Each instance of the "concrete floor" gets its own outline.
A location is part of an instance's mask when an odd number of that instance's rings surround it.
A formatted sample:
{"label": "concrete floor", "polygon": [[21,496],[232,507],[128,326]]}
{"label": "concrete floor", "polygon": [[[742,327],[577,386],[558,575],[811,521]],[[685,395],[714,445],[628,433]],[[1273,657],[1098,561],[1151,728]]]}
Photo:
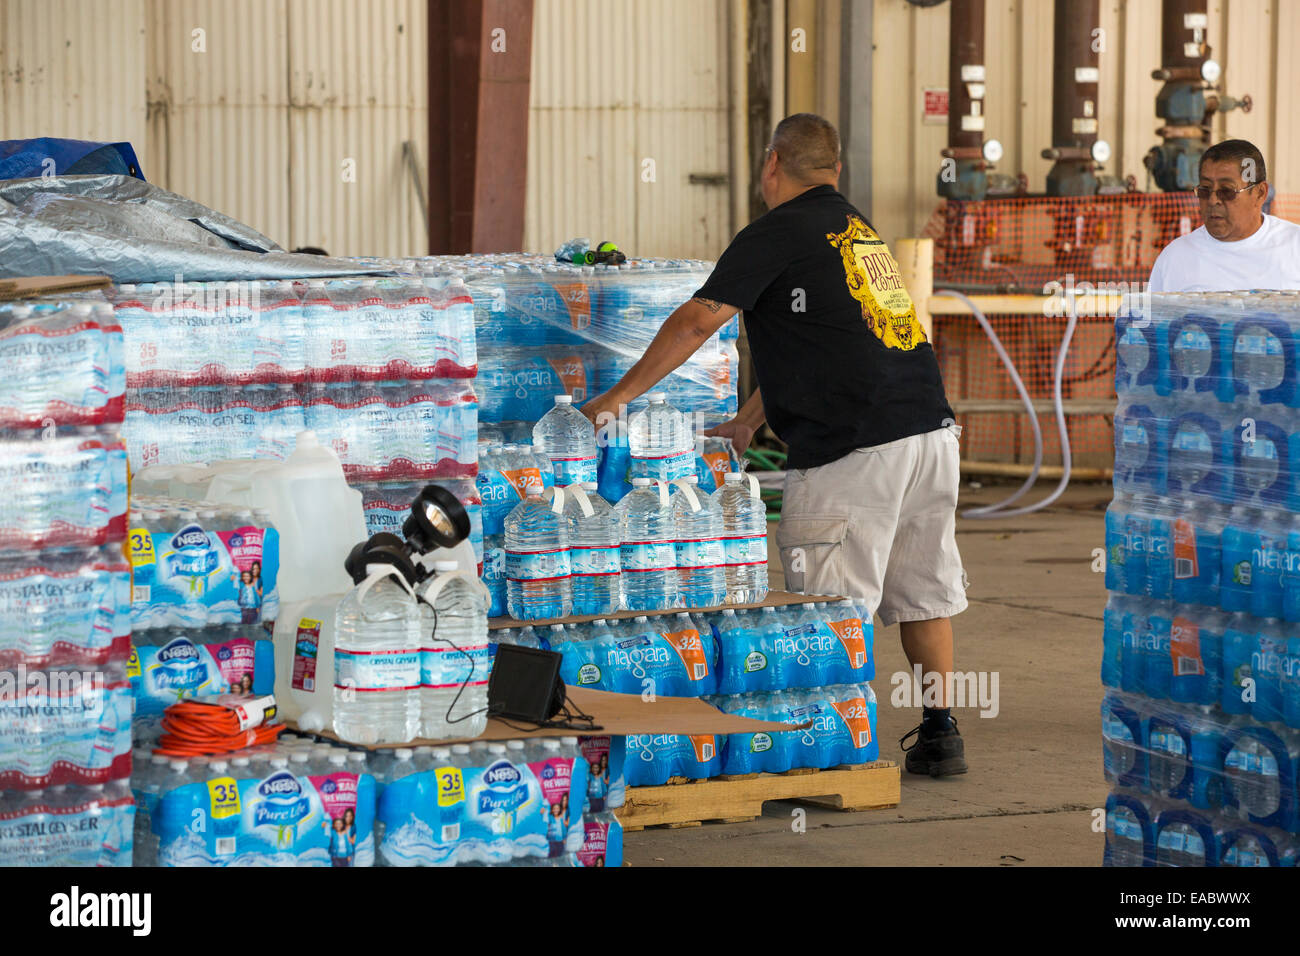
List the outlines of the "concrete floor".
{"label": "concrete floor", "polygon": [[[1075,485],[1049,510],[1014,519],[958,520],[958,540],[969,579],[969,609],[954,620],[957,670],[998,672],[1000,709],[996,717],[980,718],[978,709],[955,711],[966,743],[969,774],[938,780],[902,773],[902,803],[895,809],[850,813],[807,807],[805,832],[794,832],[791,813],[799,804],[774,800],[765,804],[763,817],[745,824],[709,824],[689,829],[651,829],[625,835],[625,859],[632,866],[728,865],[733,866],[852,865],[1099,866],[1105,837],[1093,829],[1094,809],[1103,807],[1108,789],[1102,778],[1099,709],[1102,691],[1098,675],[1105,594],[1102,574],[1092,572],[1092,549],[1102,547],[1104,510],[1111,497],[1110,485]],[[903,763],[897,741],[919,722],[919,711],[891,705],[891,675],[908,670],[895,627],[875,631],[880,757]],[[996,501],[1010,493],[1011,486],[963,488],[962,507]],[[780,565],[774,560],[772,587],[780,587]],[[1030,492],[1029,501],[1045,497],[1043,492]]]}

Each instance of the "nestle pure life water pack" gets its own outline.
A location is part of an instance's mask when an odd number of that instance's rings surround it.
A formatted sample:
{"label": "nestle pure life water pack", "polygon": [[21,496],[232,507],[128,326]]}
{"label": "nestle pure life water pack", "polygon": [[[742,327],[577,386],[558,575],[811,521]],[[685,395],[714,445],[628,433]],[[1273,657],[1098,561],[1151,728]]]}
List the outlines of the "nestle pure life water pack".
{"label": "nestle pure life water pack", "polygon": [[163,795],[153,813],[153,828],[159,839],[159,864],[163,866],[371,866],[374,862],[375,781],[372,775],[341,772],[297,777],[286,769],[274,768],[264,779],[238,779],[227,777],[185,784]]}
{"label": "nestle pure life water pack", "polygon": [[257,640],[232,628],[227,640],[206,643],[193,640],[200,635],[194,631],[157,632],[166,639],[156,645],[138,644],[133,648],[127,671],[134,697],[137,717],[161,716],[166,707],[184,699],[228,693],[268,694],[272,692],[274,677],[274,649],[271,640]]}
{"label": "nestle pure life water pack", "polygon": [[583,806],[588,787],[588,764],[573,751],[553,738],[534,743],[509,750],[501,744],[490,744],[485,750],[465,756],[464,766],[448,765],[402,777],[385,787],[379,802],[379,819],[384,831],[379,850],[384,864],[395,866],[447,866],[472,863],[498,863],[526,857],[550,858],[578,852],[584,840]]}

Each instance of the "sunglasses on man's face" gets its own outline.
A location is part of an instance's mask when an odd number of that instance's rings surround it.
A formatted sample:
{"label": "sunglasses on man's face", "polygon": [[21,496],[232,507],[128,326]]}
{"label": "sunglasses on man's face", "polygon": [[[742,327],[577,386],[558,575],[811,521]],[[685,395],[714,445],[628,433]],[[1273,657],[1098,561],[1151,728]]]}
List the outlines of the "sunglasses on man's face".
{"label": "sunglasses on man's face", "polygon": [[1223,186],[1218,187],[1200,186],[1196,188],[1195,193],[1200,201],[1207,202],[1212,196],[1216,196],[1224,204],[1234,201],[1240,192],[1253,188],[1257,183],[1253,183],[1239,188]]}

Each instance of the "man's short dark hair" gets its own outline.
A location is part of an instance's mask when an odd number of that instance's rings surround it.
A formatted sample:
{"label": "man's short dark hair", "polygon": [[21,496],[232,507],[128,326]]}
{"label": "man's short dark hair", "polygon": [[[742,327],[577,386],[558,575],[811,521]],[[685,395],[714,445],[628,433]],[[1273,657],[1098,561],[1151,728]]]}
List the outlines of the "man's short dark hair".
{"label": "man's short dark hair", "polygon": [[838,132],[831,123],[822,117],[811,113],[798,113],[787,117],[778,124],[773,134],[771,147],[778,154],[780,162],[790,176],[798,181],[805,182],[815,178],[815,171],[822,170],[833,172],[840,158],[840,140]]}
{"label": "man's short dark hair", "polygon": [[1242,181],[1251,184],[1267,181],[1267,172],[1264,158],[1259,149],[1250,142],[1240,139],[1233,139],[1218,143],[1205,150],[1201,157],[1198,175],[1207,162],[1232,162],[1238,164],[1242,170]]}

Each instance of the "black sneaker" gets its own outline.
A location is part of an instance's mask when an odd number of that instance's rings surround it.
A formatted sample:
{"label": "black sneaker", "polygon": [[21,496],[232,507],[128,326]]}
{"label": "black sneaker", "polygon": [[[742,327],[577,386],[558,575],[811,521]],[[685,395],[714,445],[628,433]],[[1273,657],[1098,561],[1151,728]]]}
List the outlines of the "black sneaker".
{"label": "black sneaker", "polygon": [[[924,733],[924,722],[899,740],[900,746],[906,754],[905,767],[908,772],[936,777],[966,773],[968,768],[964,755],[964,742],[958,731],[955,718],[949,717],[950,727],[946,731],[928,735]],[[914,735],[917,739],[909,746],[905,745],[906,741]]]}

